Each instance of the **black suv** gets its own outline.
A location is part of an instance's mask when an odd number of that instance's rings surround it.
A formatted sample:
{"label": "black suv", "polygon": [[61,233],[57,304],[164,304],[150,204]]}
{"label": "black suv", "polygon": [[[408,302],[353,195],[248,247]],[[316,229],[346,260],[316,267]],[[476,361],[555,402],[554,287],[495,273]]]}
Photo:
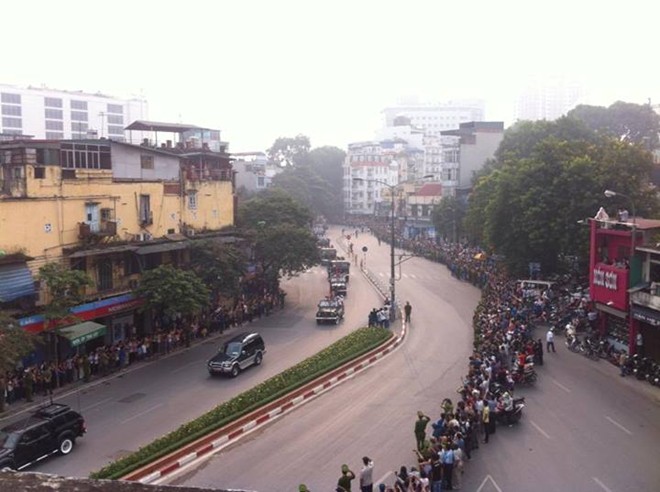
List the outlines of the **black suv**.
{"label": "black suv", "polygon": [[85,423],[83,417],[66,405],[60,404],[51,404],[41,408],[22,420],[0,429],[0,469],[4,468],[21,469],[48,456],[57,452],[66,455],[72,451],[77,438],[82,436],[86,431]]}
{"label": "black suv", "polygon": [[209,360],[207,366],[208,370],[211,375],[220,374],[228,374],[235,377],[244,369],[252,365],[261,365],[265,351],[266,353],[264,341],[258,333],[242,333],[227,341],[214,357]]}

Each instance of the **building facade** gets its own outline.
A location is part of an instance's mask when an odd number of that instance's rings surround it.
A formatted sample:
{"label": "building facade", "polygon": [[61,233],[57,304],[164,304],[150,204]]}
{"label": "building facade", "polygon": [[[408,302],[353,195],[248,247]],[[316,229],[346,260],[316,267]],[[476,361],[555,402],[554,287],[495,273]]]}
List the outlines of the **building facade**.
{"label": "building facade", "polygon": [[504,128],[503,122],[463,122],[457,130],[441,131],[441,141],[443,156],[441,166],[441,181],[444,193],[449,196],[467,193],[472,187],[475,173],[482,169],[486,162],[493,157],[503,138]]}
{"label": "building facade", "polygon": [[239,194],[244,193],[248,196],[268,188],[272,185],[272,181],[275,176],[284,170],[283,168],[269,163],[267,156],[264,152],[245,152],[241,153],[232,153],[233,161],[232,163],[235,174],[236,188]]}
{"label": "building facade", "polygon": [[142,98],[128,99],[121,99],[97,93],[93,94],[80,91],[66,91],[32,87],[24,88],[8,85],[0,84],[0,108],[1,116],[0,135],[9,136],[23,135],[39,139],[64,139],[107,138],[119,141],[129,139],[125,129],[129,122],[148,118],[148,102]]}
{"label": "building facade", "polygon": [[421,104],[417,103],[405,104],[388,107],[383,110],[385,127],[395,126],[395,120],[400,117],[406,117],[412,126],[421,130],[426,135],[439,135],[441,131],[456,129],[462,123],[472,121],[483,121],[485,116],[485,106],[483,100],[457,100],[436,104]]}
{"label": "building facade", "polygon": [[[2,305],[34,309],[49,302],[46,290],[38,282],[38,268],[50,262],[58,262],[70,268],[85,271],[93,281],[84,293],[90,301],[72,310],[80,319],[101,321],[109,330],[103,332],[106,342],[113,343],[131,334],[138,324],[149,331],[149,323],[144,320],[138,323],[140,301],[130,293],[137,287],[142,272],[166,263],[180,265],[186,261],[190,245],[201,236],[212,237],[219,230],[234,223],[235,201],[233,174],[229,155],[204,149],[151,147],[104,140],[18,140],[0,143],[0,251],[0,301]],[[35,315],[18,320],[26,330],[37,333],[45,328],[43,316]]]}
{"label": "building facade", "polygon": [[530,83],[517,99],[514,112],[515,120],[554,120],[564,115],[579,104],[584,103],[586,94],[583,86],[579,82],[564,80],[544,80]]}

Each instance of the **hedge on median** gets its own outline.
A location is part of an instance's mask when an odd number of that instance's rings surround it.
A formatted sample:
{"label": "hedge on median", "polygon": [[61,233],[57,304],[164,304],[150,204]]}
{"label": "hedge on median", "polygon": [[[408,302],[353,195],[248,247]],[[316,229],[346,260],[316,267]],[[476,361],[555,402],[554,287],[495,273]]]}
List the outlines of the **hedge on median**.
{"label": "hedge on median", "polygon": [[283,396],[320,376],[369,351],[386,341],[394,335],[387,329],[364,327],[353,332],[316,354],[275,376],[223,403],[203,415],[124,457],[91,474],[90,478],[103,479],[117,479],[152,462],[249,413]]}

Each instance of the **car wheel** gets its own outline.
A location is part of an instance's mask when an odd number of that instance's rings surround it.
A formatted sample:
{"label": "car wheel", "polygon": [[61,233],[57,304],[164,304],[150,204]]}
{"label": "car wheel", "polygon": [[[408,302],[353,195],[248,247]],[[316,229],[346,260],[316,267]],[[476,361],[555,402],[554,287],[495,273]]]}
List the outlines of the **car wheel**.
{"label": "car wheel", "polygon": [[60,438],[59,449],[58,447],[59,451],[62,455],[68,455],[73,449],[74,445],[74,441],[71,437],[67,436]]}
{"label": "car wheel", "polygon": [[238,364],[234,364],[231,371],[231,375],[232,377],[236,377],[238,376],[240,372],[240,368]]}
{"label": "car wheel", "polygon": [[2,462],[4,463],[0,463],[0,471],[9,470],[16,470],[16,467],[14,463],[12,462]]}
{"label": "car wheel", "polygon": [[258,366],[262,363],[262,359],[263,357],[261,352],[258,352],[255,357],[254,361],[254,365]]}

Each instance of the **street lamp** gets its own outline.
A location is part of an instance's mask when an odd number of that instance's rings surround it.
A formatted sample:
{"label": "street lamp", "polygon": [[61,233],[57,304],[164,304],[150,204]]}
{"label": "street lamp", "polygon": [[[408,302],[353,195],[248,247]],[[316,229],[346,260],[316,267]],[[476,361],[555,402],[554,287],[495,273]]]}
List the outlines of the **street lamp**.
{"label": "street lamp", "polygon": [[[395,265],[396,267],[395,258],[395,201],[394,190],[398,185],[406,183],[405,181],[397,184],[397,185],[392,185],[384,181],[373,179],[366,179],[358,177],[354,177],[353,180],[360,182],[373,182],[387,187],[390,191],[391,203],[390,226],[390,288],[391,316],[395,316]],[[432,178],[434,175],[425,175],[421,179],[425,179]]]}

